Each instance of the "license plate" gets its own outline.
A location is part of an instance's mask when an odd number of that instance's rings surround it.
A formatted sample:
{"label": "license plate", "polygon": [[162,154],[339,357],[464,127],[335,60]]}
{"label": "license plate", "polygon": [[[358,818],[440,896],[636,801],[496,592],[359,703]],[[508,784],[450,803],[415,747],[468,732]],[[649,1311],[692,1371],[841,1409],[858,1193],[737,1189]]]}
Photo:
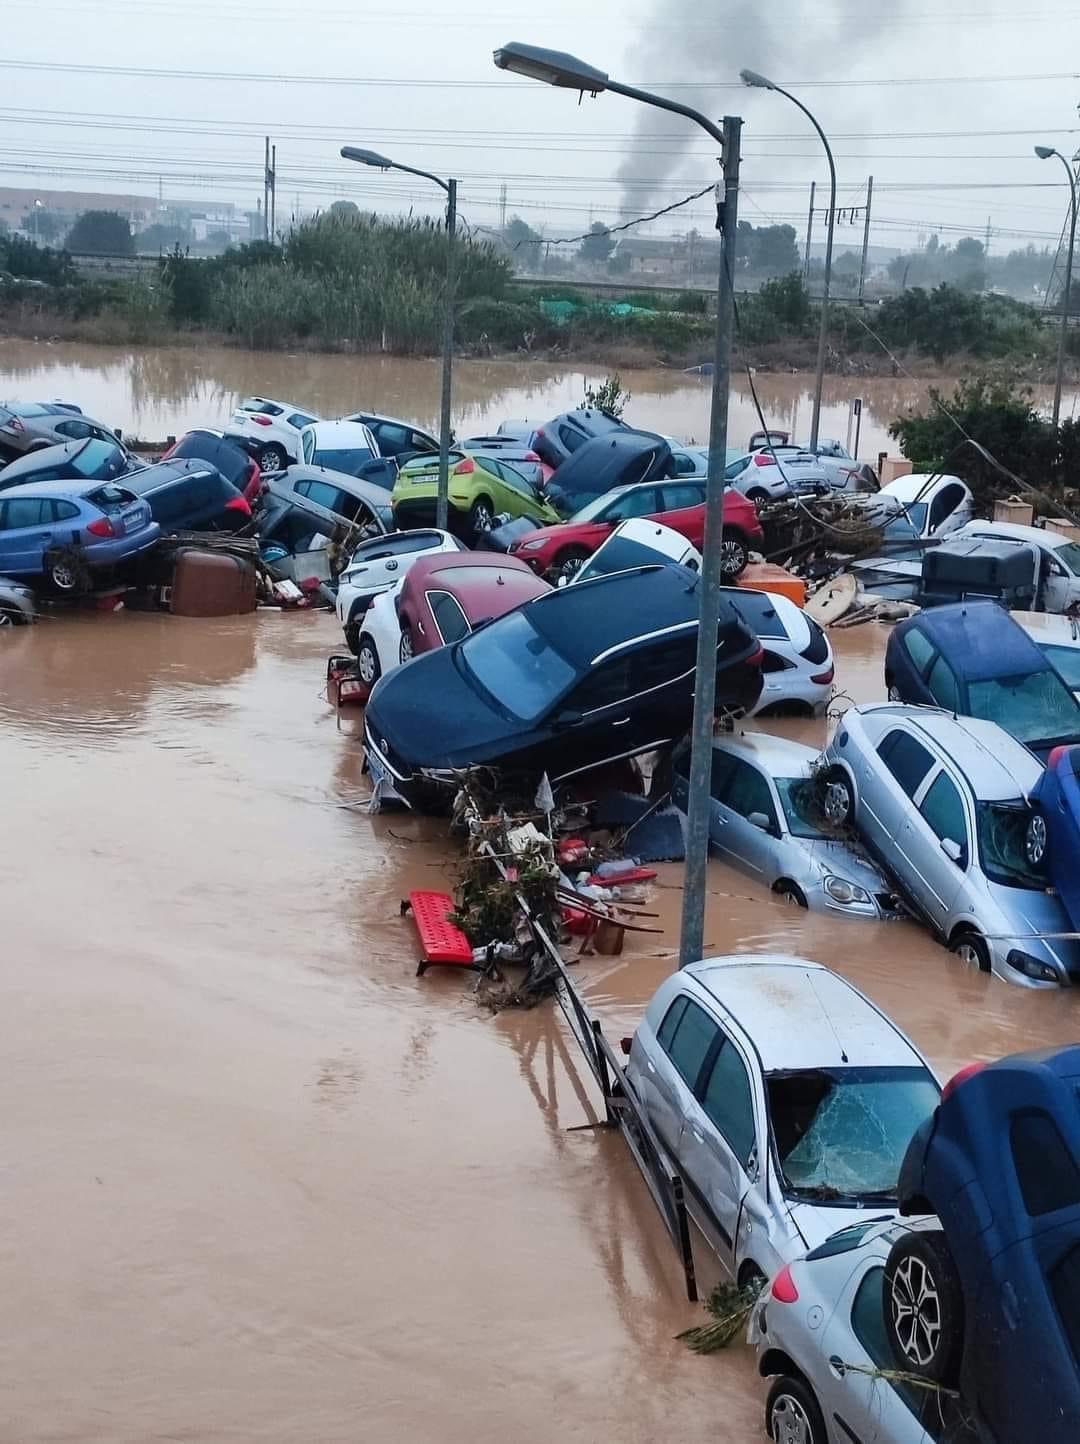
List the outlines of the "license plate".
{"label": "license plate", "polygon": [[378,759],[373,750],[366,749],[368,768],[373,784],[381,781],[384,785],[391,783],[390,774]]}

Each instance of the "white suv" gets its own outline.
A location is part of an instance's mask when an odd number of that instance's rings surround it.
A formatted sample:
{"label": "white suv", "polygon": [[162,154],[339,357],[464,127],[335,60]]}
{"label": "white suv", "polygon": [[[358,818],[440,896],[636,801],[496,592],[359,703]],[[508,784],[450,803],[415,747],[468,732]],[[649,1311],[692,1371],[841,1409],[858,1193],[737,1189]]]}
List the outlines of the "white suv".
{"label": "white suv", "polygon": [[280,471],[301,458],[300,434],[302,429],[321,418],[288,402],[253,396],[241,400],[225,430],[225,436],[242,442],[244,449],[255,457],[263,473]]}

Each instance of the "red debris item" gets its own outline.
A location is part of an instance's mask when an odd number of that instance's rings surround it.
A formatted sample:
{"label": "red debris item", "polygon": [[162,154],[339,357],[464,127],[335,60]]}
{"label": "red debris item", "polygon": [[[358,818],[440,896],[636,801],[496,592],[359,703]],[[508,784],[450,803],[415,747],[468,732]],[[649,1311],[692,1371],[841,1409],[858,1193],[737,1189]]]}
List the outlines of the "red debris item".
{"label": "red debris item", "polygon": [[562,920],[567,932],[572,936],[590,937],[595,931],[598,925],[598,918],[580,909],[569,907],[562,909]]}
{"label": "red debris item", "polygon": [[473,947],[461,929],[447,919],[454,910],[454,903],[451,895],[430,891],[413,891],[401,905],[402,916],[408,911],[412,913],[424,954],[417,968],[417,975],[421,977],[430,965],[443,965],[474,968]]}
{"label": "red debris item", "polygon": [[560,842],[558,852],[560,863],[565,866],[572,865],[581,861],[588,855],[589,848],[586,842],[580,838],[568,838]]}
{"label": "red debris item", "polygon": [[318,594],[322,584],[319,578],[315,577],[309,577],[302,580],[297,583],[301,591],[307,595]]}
{"label": "red debris item", "polygon": [[356,671],[355,659],[350,656],[337,655],[329,657],[327,665],[327,697],[330,704],[336,708],[347,705],[360,705],[365,704],[370,693],[370,687],[361,681]]}
{"label": "red debris item", "polygon": [[625,884],[645,882],[653,880],[658,876],[656,870],[645,867],[638,867],[610,876],[603,876],[599,874],[593,874],[588,880],[589,885],[611,888]]}

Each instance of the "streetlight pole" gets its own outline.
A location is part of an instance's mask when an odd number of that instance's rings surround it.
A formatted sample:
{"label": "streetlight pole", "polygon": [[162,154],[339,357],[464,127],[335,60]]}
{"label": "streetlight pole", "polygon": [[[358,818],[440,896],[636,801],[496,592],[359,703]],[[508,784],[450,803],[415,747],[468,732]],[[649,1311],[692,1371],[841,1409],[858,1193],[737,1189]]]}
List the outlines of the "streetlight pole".
{"label": "streetlight pole", "polygon": [[449,454],[451,445],[452,366],[453,360],[455,315],[457,192],[457,179],[444,179],[432,173],[393,161],[373,151],[345,145],[340,152],[343,158],[383,170],[393,169],[430,180],[444,191],[447,197],[447,243],[440,420],[440,444],[436,515],[436,527],[445,531],[448,527]]}
{"label": "streetlight pole", "polygon": [[692,731],[686,854],[679,954],[680,968],[700,959],[703,955],[716,680],[716,648],[723,578],[723,523],[724,475],[727,443],[731,353],[734,328],[734,273],[740,157],[741,118],[725,117],[721,128],[701,113],[678,102],[620,83],[569,54],[513,43],[495,52],[496,66],[557,86],[595,94],[606,90],[682,116],[702,127],[722,148],[724,191],[717,222],[722,234],[711,405],[703,565],[698,583],[699,617]]}
{"label": "streetlight pole", "polygon": [[810,451],[816,450],[819,441],[820,419],[827,337],[837,193],[836,169],[832,151],[824,131],[811,111],[795,96],[759,73],[745,69],[740,72],[742,81],[750,87],[770,90],[782,95],[793,103],[808,119],[818,134],[826,153],[830,176],[830,197],[827,233],[823,293],[821,307],[815,387],[811,426]]}
{"label": "streetlight pole", "polygon": [[1070,187],[1070,221],[1069,242],[1066,260],[1065,281],[1062,296],[1062,313],[1060,325],[1053,410],[1053,425],[1056,431],[1059,425],[1068,324],[1071,307],[1071,282],[1077,219],[1077,184],[1072,167],[1063,155],[1055,148],[1037,145],[1034,150],[1039,159],[1047,159],[1056,156],[1065,168]]}

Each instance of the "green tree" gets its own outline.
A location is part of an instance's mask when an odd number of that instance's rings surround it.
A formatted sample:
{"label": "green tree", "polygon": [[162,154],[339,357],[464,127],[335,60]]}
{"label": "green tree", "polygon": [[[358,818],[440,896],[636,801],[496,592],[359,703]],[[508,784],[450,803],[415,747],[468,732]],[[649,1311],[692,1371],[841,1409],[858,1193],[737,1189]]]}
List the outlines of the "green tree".
{"label": "green tree", "polygon": [[59,238],[65,230],[65,223],[59,215],[45,207],[35,207],[22,216],[20,223],[21,228],[34,239],[40,242],[49,243]]}
{"label": "green tree", "polygon": [[581,243],[578,252],[580,259],[589,263],[604,264],[608,261],[616,246],[616,242],[612,237],[608,228],[599,222],[594,222],[590,228],[589,233]]}
{"label": "green tree", "polygon": [[67,238],[67,248],[73,253],[131,256],[135,255],[135,242],[128,220],[116,211],[92,210],[82,213],[76,220]]}
{"label": "green tree", "polygon": [[191,235],[190,228],[177,222],[160,222],[151,225],[138,234],[135,239],[137,252],[141,254],[159,254],[178,246],[185,246],[190,243]]}
{"label": "green tree", "polygon": [[800,261],[794,228],[788,225],[757,227],[746,221],[739,221],[736,253],[738,269],[756,275],[770,277],[785,276],[799,269]]}
{"label": "green tree", "polygon": [[513,263],[517,266],[535,270],[539,267],[541,252],[543,245],[543,237],[535,231],[519,216],[512,216],[502,233],[503,242],[510,252]]}
{"label": "green tree", "polygon": [[331,214],[346,216],[358,216],[360,212],[356,203],[350,200],[342,199],[332,203],[329,209]]}

